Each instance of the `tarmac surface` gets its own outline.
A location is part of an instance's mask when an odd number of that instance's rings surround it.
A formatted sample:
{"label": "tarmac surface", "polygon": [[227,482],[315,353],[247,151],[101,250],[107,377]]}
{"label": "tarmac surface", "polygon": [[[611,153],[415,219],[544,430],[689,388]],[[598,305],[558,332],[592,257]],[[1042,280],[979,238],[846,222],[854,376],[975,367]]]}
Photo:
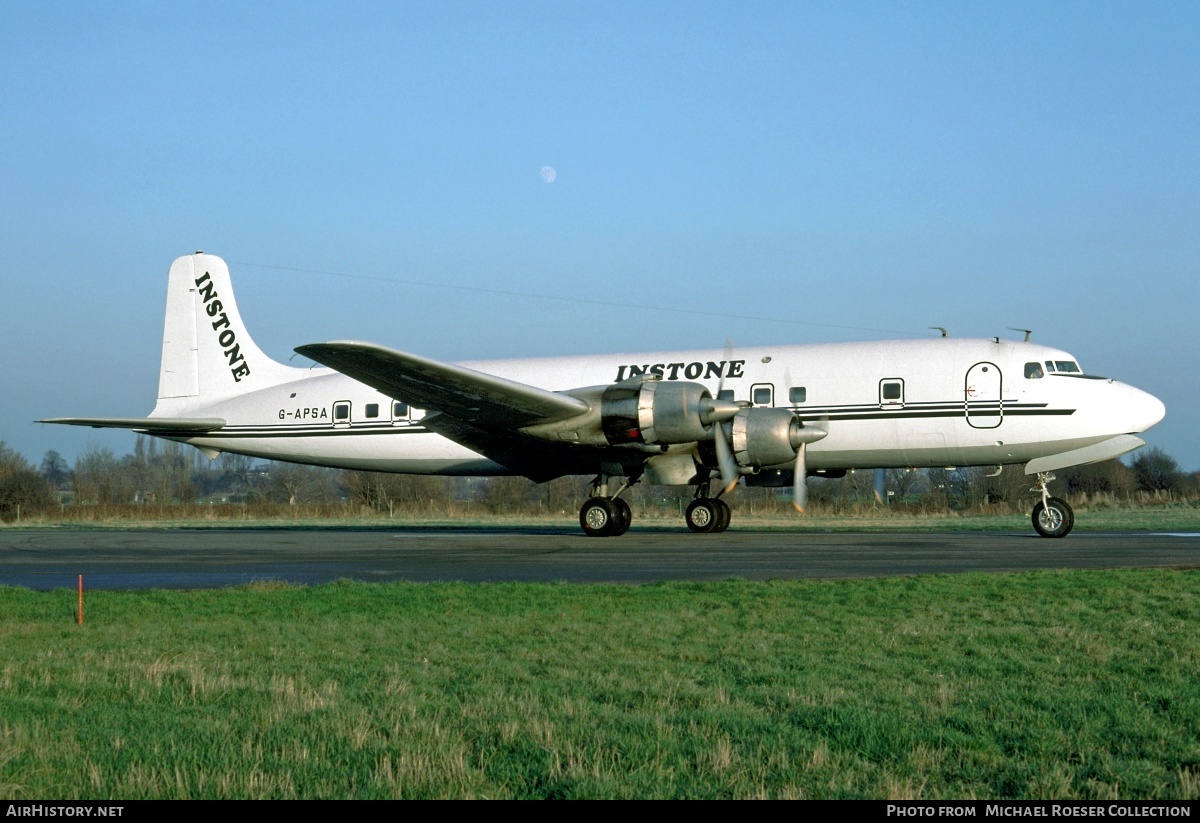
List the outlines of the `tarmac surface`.
{"label": "tarmac surface", "polygon": [[773,579],[825,579],[979,571],[996,573],[1044,569],[1110,569],[1128,567],[1200,567],[1200,533],[1074,533],[1063,539],[1043,539],[1031,533],[866,533],[731,531],[717,535],[694,535],[682,529],[635,528],[620,538],[588,538],[575,529],[276,529],[0,530],[0,584],[43,590],[75,587],[81,573],[87,589],[216,588],[262,581],[318,584],[340,579],[381,582],[402,581],[645,583],[668,580]]}

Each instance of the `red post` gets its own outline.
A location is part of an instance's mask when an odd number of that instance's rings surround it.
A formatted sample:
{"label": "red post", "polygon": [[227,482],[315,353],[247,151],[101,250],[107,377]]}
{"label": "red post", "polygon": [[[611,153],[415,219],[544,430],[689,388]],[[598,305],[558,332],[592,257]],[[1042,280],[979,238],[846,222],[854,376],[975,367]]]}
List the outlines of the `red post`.
{"label": "red post", "polygon": [[78,626],[83,624],[83,576],[81,573],[78,577],[78,599],[77,622]]}

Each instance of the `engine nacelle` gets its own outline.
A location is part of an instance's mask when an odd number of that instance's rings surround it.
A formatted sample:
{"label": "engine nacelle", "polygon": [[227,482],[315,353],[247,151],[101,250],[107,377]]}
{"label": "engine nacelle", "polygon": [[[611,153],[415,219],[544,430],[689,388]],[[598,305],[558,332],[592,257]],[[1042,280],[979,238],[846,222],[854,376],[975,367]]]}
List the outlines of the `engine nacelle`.
{"label": "engine nacelle", "polygon": [[648,376],[622,383],[571,390],[565,393],[586,401],[589,406],[589,412],[565,420],[536,424],[521,429],[522,433],[545,439],[573,442],[578,444],[645,447],[650,452],[676,444],[684,444],[709,439],[712,423],[732,418],[743,406],[732,401],[714,400],[704,385],[688,382],[666,382]]}
{"label": "engine nacelle", "polygon": [[732,453],[739,466],[754,469],[788,463],[795,459],[796,447],[792,445],[792,433],[799,428],[799,422],[795,415],[787,409],[765,408],[752,408],[741,412],[732,420]]}
{"label": "engine nacelle", "polygon": [[667,444],[689,443],[707,438],[709,434],[706,409],[712,405],[711,395],[703,385],[687,382],[668,382],[647,380],[639,385],[614,384],[603,391],[601,402],[601,427],[608,444],[615,445],[630,443]]}
{"label": "engine nacelle", "polygon": [[814,442],[826,436],[827,432],[821,428],[804,426],[796,415],[789,410],[781,408],[750,408],[739,412],[733,419],[730,427],[732,451],[735,460],[739,467],[756,471],[764,467],[788,464],[795,460],[797,451],[802,445]]}

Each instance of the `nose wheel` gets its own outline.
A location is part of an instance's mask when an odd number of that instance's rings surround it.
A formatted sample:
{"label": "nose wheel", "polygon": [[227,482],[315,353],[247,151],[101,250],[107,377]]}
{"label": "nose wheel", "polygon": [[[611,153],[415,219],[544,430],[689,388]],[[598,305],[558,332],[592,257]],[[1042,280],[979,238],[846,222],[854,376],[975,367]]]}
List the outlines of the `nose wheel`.
{"label": "nose wheel", "polygon": [[1065,537],[1072,529],[1074,524],[1074,512],[1066,501],[1049,495],[1047,483],[1055,477],[1050,473],[1039,473],[1033,492],[1041,494],[1041,500],[1034,506],[1031,517],[1033,527],[1042,537],[1053,538]]}
{"label": "nose wheel", "polygon": [[1072,508],[1064,501],[1058,498],[1049,497],[1044,501],[1039,501],[1035,506],[1032,513],[1032,523],[1035,530],[1043,537],[1056,538],[1064,537],[1072,530],[1074,523],[1074,514]]}

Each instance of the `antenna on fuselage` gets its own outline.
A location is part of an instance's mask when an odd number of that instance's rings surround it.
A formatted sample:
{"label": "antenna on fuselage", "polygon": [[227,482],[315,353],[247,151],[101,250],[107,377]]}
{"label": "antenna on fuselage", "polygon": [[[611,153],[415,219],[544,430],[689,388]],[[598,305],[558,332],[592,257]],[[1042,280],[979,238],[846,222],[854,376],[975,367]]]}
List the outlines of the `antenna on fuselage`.
{"label": "antenna on fuselage", "polygon": [[1032,333],[1032,330],[1013,327],[1008,327],[1010,330],[1019,331],[1024,333],[1024,342],[1030,342]]}
{"label": "antenna on fuselage", "polygon": [[941,332],[941,337],[945,338],[948,337],[948,332],[945,327],[935,326],[931,326],[930,329],[937,330]]}

